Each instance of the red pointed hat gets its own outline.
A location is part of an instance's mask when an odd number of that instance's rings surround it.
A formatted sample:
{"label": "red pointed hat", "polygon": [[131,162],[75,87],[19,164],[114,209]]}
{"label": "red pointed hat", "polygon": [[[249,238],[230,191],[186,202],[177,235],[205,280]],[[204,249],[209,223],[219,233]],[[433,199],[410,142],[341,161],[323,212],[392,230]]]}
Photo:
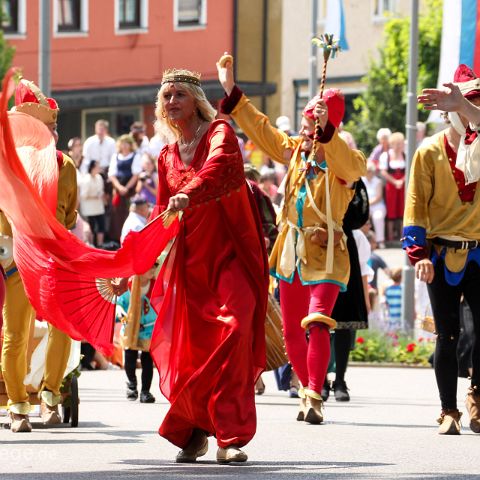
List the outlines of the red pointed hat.
{"label": "red pointed hat", "polygon": [[57,102],[52,98],[47,98],[41,91],[35,83],[24,79],[22,79],[15,89],[15,110],[25,113],[34,117],[46,124],[56,123],[58,115],[59,109]]}
{"label": "red pointed hat", "polygon": [[[337,128],[338,128],[343,119],[345,111],[345,101],[344,96],[339,89],[328,89],[324,92],[323,96],[328,108],[328,117],[330,122]],[[309,101],[304,110],[303,115],[310,119],[314,120],[314,109],[321,96],[317,95]]]}
{"label": "red pointed hat", "polygon": [[464,97],[470,99],[475,98],[480,96],[480,80],[475,73],[471,68],[464,64],[460,64],[456,70],[454,76],[454,83],[458,85]]}

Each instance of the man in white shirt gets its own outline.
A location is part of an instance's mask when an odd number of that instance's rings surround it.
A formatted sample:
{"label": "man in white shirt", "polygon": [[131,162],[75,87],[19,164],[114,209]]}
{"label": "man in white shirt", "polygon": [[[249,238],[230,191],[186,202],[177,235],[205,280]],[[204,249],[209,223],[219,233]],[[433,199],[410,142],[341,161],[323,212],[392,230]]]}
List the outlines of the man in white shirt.
{"label": "man in white shirt", "polygon": [[145,153],[149,154],[149,140],[146,134],[145,126],[142,122],[136,121],[130,126],[130,133],[134,140],[137,146],[137,152],[141,157]]}
{"label": "man in white shirt", "polygon": [[83,160],[80,169],[81,173],[86,173],[91,160],[97,161],[104,172],[108,170],[112,155],[116,153],[116,144],[114,139],[108,135],[109,122],[105,120],[101,119],[96,121],[95,126],[95,134],[85,140],[83,147]]}
{"label": "man in white shirt", "polygon": [[150,209],[149,205],[147,201],[144,197],[140,195],[135,195],[131,200],[130,212],[123,226],[120,239],[122,243],[125,238],[130,231],[138,231],[142,229],[146,224],[148,218],[150,214]]}

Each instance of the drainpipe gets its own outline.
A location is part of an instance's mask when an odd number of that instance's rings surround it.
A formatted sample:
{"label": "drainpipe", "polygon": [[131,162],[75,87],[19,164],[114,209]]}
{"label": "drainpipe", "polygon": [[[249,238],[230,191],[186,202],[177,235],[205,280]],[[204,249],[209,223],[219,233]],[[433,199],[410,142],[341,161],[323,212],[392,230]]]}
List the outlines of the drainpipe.
{"label": "drainpipe", "polygon": [[267,100],[266,95],[267,73],[267,61],[268,53],[267,49],[268,35],[268,11],[269,9],[268,0],[263,0],[263,6],[262,29],[262,56],[261,77],[261,81],[263,90],[261,98],[261,111],[267,114],[266,109],[267,107],[266,102]]}
{"label": "drainpipe", "polygon": [[41,91],[49,98],[51,91],[51,84],[50,86],[51,76],[51,7],[50,0],[39,0],[39,27],[38,72],[38,84]]}
{"label": "drainpipe", "polygon": [[238,0],[233,0],[233,32],[232,51],[232,55],[234,59],[233,69],[234,73],[234,77],[237,81],[237,63],[238,41],[237,37],[238,35],[238,17],[239,11]]}

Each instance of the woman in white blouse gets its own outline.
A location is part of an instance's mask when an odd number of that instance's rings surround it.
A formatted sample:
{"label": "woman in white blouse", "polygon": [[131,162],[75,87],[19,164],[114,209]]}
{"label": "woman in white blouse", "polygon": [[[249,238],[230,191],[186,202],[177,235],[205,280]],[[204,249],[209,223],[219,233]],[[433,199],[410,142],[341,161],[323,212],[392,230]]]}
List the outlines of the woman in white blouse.
{"label": "woman in white blouse", "polygon": [[88,166],[88,173],[82,176],[79,184],[80,196],[80,212],[83,218],[88,221],[92,232],[95,246],[100,246],[104,243],[105,224],[104,185],[104,181],[100,173],[100,167],[98,161],[92,160]]}
{"label": "woman in white blouse", "polygon": [[367,190],[369,201],[370,218],[374,228],[375,234],[375,238],[379,248],[385,248],[385,224],[386,208],[383,196],[383,190],[384,186],[382,181],[376,174],[376,167],[374,163],[368,160],[367,165],[367,175],[362,178]]}

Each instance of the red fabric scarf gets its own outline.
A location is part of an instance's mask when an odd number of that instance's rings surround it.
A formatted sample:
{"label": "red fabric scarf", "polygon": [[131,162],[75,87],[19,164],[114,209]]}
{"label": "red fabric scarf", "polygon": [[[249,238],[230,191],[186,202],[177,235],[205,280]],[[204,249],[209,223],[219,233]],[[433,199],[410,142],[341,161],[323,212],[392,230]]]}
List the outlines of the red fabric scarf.
{"label": "red fabric scarf", "polygon": [[[12,224],[15,239],[14,246],[14,258],[28,297],[39,318],[44,319],[76,340],[84,339],[107,354],[113,351],[114,299],[105,299],[97,285],[98,279],[130,276],[143,273],[151,267],[168,242],[178,233],[178,220],[167,230],[160,221],[154,220],[140,232],[132,232],[127,236],[121,249],[115,252],[109,252],[92,248],[84,244],[56,220],[54,215],[57,193],[58,164],[55,147],[51,134],[44,124],[29,115],[19,113],[7,114],[7,101],[13,92],[12,69],[4,79],[3,89],[0,99],[0,174],[2,181],[0,192],[0,207]],[[28,159],[26,166],[35,167],[35,160],[41,160],[46,163],[30,178],[17,154],[16,148],[21,145],[18,154]]]}

